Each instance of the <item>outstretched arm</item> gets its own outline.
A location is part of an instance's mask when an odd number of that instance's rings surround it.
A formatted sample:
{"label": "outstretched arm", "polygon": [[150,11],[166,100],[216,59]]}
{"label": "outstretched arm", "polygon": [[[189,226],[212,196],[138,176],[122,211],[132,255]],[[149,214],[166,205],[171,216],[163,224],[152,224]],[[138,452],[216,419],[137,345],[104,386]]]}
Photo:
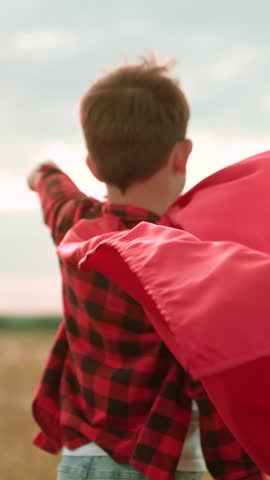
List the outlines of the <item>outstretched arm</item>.
{"label": "outstretched arm", "polygon": [[101,206],[100,202],[93,198],[87,196],[79,190],[69,177],[53,162],[45,162],[35,169],[29,176],[27,181],[30,189],[38,193],[45,222],[50,229],[54,242],[58,245],[66,233],[84,214],[93,208]]}

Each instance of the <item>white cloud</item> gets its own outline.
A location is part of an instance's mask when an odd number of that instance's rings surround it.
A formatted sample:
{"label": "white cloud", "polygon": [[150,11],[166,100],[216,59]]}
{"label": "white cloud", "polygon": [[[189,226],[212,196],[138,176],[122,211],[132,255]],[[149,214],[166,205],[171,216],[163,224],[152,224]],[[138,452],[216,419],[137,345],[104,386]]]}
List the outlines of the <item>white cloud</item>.
{"label": "white cloud", "polygon": [[237,79],[245,74],[254,64],[258,65],[259,62],[263,59],[263,55],[262,51],[257,48],[256,48],[249,45],[245,46],[237,47],[233,50],[223,52],[222,58],[211,67],[210,68],[209,76],[212,80],[217,81],[226,82]]}
{"label": "white cloud", "polygon": [[193,152],[190,158],[188,165],[186,190],[190,188],[204,178],[221,169],[232,164],[254,155],[270,149],[270,142],[266,138],[261,141],[252,141],[248,138],[239,138],[238,141],[225,142],[221,138],[209,133],[194,135],[194,145]]}
{"label": "white cloud", "polygon": [[31,276],[26,274],[6,275],[0,275],[0,289],[1,293],[0,302],[0,314],[5,315],[26,315],[31,314],[35,315],[42,314],[56,314],[61,313],[62,309],[61,300],[61,283],[58,275],[50,276],[46,276],[42,275],[38,276]]}
{"label": "white cloud", "polygon": [[70,51],[76,49],[78,46],[78,41],[75,35],[66,32],[52,31],[33,31],[31,32],[25,32],[17,34],[13,40],[11,45],[15,51],[26,54],[30,54],[38,52],[43,52],[49,51],[51,55],[56,52],[60,51],[66,55],[68,55]]}
{"label": "white cloud", "polygon": [[2,171],[0,174],[0,211],[13,210],[26,210],[36,208],[38,207],[38,201],[35,195],[27,189],[25,178],[17,177],[8,172]]}
{"label": "white cloud", "polygon": [[[88,195],[97,198],[102,199],[106,193],[104,184],[96,180],[91,174],[85,164],[86,152],[81,146],[63,144],[59,142],[54,144],[44,145],[32,166],[27,173],[27,176],[36,165],[47,160],[54,160],[64,172],[69,175],[79,188]],[[38,208],[39,204],[37,195],[29,190],[26,183],[26,178],[16,175],[9,170],[5,169],[0,169],[0,211],[15,210],[29,210]]]}
{"label": "white cloud", "polygon": [[47,146],[42,154],[42,160],[46,159],[50,159],[57,163],[62,170],[68,175],[69,175],[79,188],[88,195],[99,199],[103,198],[106,192],[104,184],[95,179],[86,166],[85,161],[87,153],[85,149],[78,145],[70,145],[59,142]]}
{"label": "white cloud", "polygon": [[268,112],[270,112],[270,94],[268,95],[267,95],[263,98],[262,102],[263,104],[263,108]]}

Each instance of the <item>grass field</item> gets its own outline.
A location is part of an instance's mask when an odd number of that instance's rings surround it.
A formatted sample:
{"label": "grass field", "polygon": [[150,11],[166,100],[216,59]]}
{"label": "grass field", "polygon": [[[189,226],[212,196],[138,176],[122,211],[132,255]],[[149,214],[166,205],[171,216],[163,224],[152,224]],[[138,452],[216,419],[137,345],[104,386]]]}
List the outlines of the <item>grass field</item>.
{"label": "grass field", "polygon": [[13,331],[12,332],[0,331],[0,350],[1,354],[0,379],[1,390],[0,403],[0,450],[1,454],[0,471],[0,480],[56,480],[56,468],[59,458],[42,452],[31,444],[33,436],[37,429],[31,417],[30,409],[33,392],[40,376],[40,372],[52,340],[53,333]]}
{"label": "grass field", "polygon": [[32,438],[37,429],[31,417],[30,407],[32,395],[40,375],[41,368],[49,348],[53,334],[40,332],[34,333],[13,332],[9,333],[2,331],[0,335],[0,348],[1,356],[0,379],[1,390],[0,403],[0,450],[1,454],[0,475],[0,480],[55,480],[58,457],[46,454],[31,445]]}

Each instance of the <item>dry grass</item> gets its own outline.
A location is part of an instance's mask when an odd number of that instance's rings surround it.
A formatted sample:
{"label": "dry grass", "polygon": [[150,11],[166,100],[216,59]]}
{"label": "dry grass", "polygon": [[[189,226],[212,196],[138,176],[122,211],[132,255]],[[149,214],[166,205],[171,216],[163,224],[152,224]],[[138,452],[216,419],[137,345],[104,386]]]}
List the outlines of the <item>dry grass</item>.
{"label": "dry grass", "polygon": [[56,476],[56,465],[59,458],[44,453],[31,445],[32,439],[37,429],[31,417],[30,407],[32,395],[40,375],[41,369],[52,339],[52,334],[44,333],[5,333],[1,332],[0,341],[1,362],[0,375],[1,394],[0,399],[0,450],[1,454],[0,475],[0,480],[54,480]]}
{"label": "dry grass", "polygon": [[56,480],[56,468],[59,458],[42,452],[31,444],[32,440],[37,428],[31,417],[31,398],[40,376],[41,370],[52,340],[52,333],[5,333],[1,332],[0,341],[1,362],[0,375],[1,394],[0,399],[0,450],[1,454],[0,471],[0,480]]}

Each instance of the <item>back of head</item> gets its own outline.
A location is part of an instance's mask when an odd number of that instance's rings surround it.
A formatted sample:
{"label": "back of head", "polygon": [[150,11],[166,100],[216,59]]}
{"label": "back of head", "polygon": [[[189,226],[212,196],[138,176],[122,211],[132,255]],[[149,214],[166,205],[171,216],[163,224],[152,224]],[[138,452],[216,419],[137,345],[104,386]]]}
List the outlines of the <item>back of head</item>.
{"label": "back of head", "polygon": [[189,107],[186,99],[176,80],[172,79],[169,75],[169,67],[165,65],[158,65],[152,60],[144,60],[140,63],[133,65],[124,65],[100,78],[92,85],[82,98],[80,110],[82,126],[88,151],[100,179],[109,185],[114,185],[124,192],[134,183],[146,180],[154,175],[165,165],[174,145],[185,138],[189,114]]}

